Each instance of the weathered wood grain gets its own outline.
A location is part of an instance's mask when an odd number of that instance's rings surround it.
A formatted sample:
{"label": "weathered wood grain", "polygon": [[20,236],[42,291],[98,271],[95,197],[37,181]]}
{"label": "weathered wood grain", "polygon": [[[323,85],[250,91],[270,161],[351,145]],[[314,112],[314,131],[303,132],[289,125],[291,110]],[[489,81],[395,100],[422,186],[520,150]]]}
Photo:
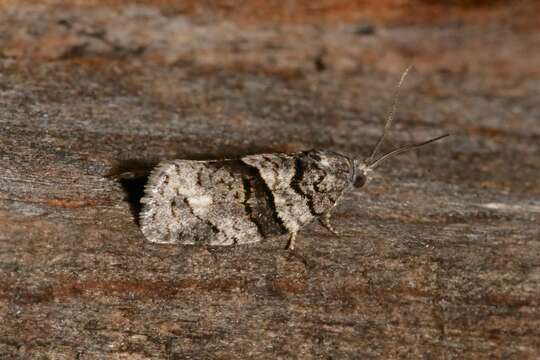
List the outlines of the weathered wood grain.
{"label": "weathered wood grain", "polygon": [[[330,8],[312,15],[301,4],[282,17],[282,9],[268,18],[255,14],[251,21],[239,10],[178,8],[166,2],[127,6],[96,1],[90,6],[45,2],[41,5],[3,4],[0,22],[0,359],[177,359],[288,358],[313,359],[404,358],[536,358],[540,356],[540,54],[538,44],[537,4],[525,1],[510,8],[501,3],[447,7],[411,2],[423,15],[417,18],[406,9],[386,17],[391,6],[382,10]],[[158,160],[175,158],[198,159],[231,157],[260,152],[327,148],[350,154],[368,154],[378,135],[400,72],[413,61],[417,68],[406,81],[391,144],[400,145],[446,132],[453,134],[449,140],[403,156],[381,167],[375,180],[364,190],[350,193],[336,212],[333,224],[343,235],[339,239],[316,224],[299,233],[295,252],[285,251],[286,237],[254,245],[226,248],[152,245],[145,241],[135,220],[145,174]],[[109,175],[138,170],[138,177],[119,181]]]}

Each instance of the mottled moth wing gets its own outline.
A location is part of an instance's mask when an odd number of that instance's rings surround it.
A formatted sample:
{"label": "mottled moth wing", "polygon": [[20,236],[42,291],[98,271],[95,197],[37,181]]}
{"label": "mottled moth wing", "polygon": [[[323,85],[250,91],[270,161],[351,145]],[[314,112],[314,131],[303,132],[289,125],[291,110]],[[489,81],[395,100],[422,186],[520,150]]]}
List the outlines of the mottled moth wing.
{"label": "mottled moth wing", "polygon": [[242,161],[256,168],[272,194],[275,208],[278,216],[289,233],[296,233],[303,226],[313,220],[313,216],[307,203],[307,199],[296,189],[294,185],[299,179],[295,179],[298,175],[299,170],[297,160],[301,158],[302,153],[296,154],[262,154],[243,157]]}
{"label": "mottled moth wing", "polygon": [[252,243],[274,235],[289,233],[293,239],[300,228],[322,215],[327,219],[330,211],[344,192],[351,184],[351,178],[354,174],[353,163],[347,157],[331,152],[313,150],[294,154],[262,154],[247,156],[238,160],[202,161],[175,160],[159,164],[152,173],[146,186],[140,222],[142,231],[149,241],[159,243],[226,245]]}
{"label": "mottled moth wing", "polygon": [[332,210],[343,195],[345,191],[351,188],[355,173],[355,168],[354,161],[343,155],[331,151],[319,150],[313,150],[305,153],[296,159],[296,163],[297,173],[295,178],[297,181],[292,183],[295,190],[303,196],[312,214],[317,217],[327,213]]}
{"label": "mottled moth wing", "polygon": [[238,160],[218,161],[199,161],[175,160],[159,164],[150,175],[142,201],[143,207],[140,220],[142,232],[149,241],[157,243],[227,245],[258,242],[267,235],[284,233],[284,229],[276,220],[269,203],[269,196],[255,171]]}

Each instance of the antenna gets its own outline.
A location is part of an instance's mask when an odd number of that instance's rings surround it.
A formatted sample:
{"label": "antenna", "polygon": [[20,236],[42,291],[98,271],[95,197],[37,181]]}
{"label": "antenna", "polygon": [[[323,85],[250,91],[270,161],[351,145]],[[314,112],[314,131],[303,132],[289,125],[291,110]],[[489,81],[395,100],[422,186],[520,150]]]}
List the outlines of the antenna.
{"label": "antenna", "polygon": [[387,117],[382,133],[373,149],[373,150],[370,156],[365,162],[368,164],[372,162],[384,139],[388,130],[390,127],[394,118],[397,107],[399,100],[399,96],[401,87],[406,77],[411,69],[412,69],[413,65],[409,65],[402,74],[397,86],[393,97],[393,101],[391,109]]}
{"label": "antenna", "polygon": [[366,163],[369,169],[373,169],[379,165],[383,162],[388,159],[396,156],[400,154],[416,148],[421,147],[428,144],[449,136],[449,134],[445,134],[420,143],[408,145],[401,147],[383,155],[376,160],[370,163]]}

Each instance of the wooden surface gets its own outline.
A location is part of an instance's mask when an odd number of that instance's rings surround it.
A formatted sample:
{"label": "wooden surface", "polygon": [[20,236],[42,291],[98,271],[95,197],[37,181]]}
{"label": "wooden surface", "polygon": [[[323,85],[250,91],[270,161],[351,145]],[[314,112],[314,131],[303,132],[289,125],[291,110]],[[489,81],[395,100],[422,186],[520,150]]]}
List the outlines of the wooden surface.
{"label": "wooden surface", "polygon": [[[113,1],[75,2],[47,1],[40,4],[1,2],[0,8],[0,359],[226,359],[493,358],[534,359],[540,357],[540,70],[539,6],[534,2],[454,2],[386,1],[380,6],[321,1],[269,7],[261,15],[259,2],[216,2],[213,6],[145,0],[129,6]],[[145,241],[135,220],[145,177],[118,181],[108,175],[128,170],[143,173],[161,159],[199,159],[232,157],[266,151],[294,151],[319,147],[366,157],[377,138],[401,71],[412,62],[415,66],[404,87],[399,114],[386,149],[450,131],[452,138],[384,164],[367,188],[349,193],[334,213],[333,225],[343,234],[339,239],[314,223],[299,234],[295,251],[285,251],[286,237],[254,245],[226,248],[152,245]]]}

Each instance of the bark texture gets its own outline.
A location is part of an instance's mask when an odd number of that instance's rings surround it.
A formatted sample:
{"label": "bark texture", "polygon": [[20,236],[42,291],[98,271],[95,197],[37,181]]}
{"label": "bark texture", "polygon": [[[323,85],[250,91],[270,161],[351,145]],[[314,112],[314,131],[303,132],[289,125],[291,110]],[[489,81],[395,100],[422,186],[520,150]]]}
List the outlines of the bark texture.
{"label": "bark texture", "polygon": [[[0,359],[216,359],[501,358],[540,358],[540,81],[540,7],[536,1],[413,1],[313,1],[307,2],[226,1],[206,2],[138,1],[128,5],[119,1],[0,1]],[[341,238],[315,224],[300,231],[294,252],[284,250],[288,238],[235,247],[217,248],[150,244],[144,238],[136,221],[146,174],[158,161],[166,159],[222,159],[264,152],[290,152],[318,148],[367,157],[381,130],[400,72],[411,63],[416,66],[403,87],[401,104],[386,149],[450,132],[451,138],[384,164],[366,187],[347,194],[334,213],[333,223]],[[108,175],[134,171],[135,177],[119,181]]]}

